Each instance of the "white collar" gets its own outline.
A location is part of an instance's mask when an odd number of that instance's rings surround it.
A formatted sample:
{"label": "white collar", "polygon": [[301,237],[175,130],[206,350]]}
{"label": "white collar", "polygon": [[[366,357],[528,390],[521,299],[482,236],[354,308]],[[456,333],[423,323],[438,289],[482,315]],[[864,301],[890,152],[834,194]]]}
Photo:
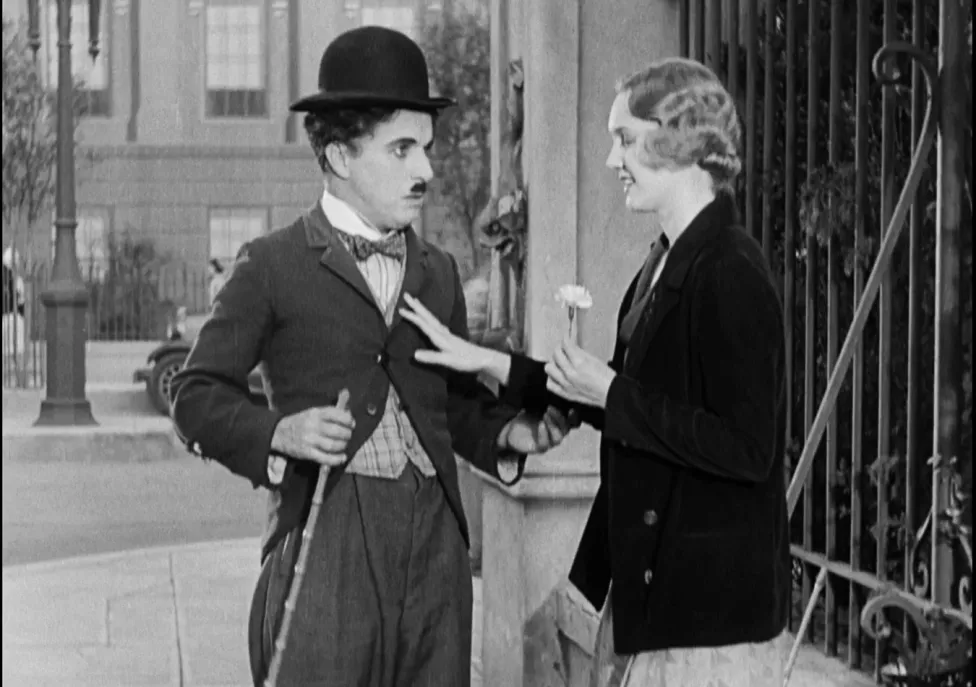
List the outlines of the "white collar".
{"label": "white collar", "polygon": [[359,236],[371,241],[376,241],[383,238],[384,234],[371,225],[350,205],[332,194],[326,187],[320,201],[322,210],[330,224],[338,230],[350,235]]}

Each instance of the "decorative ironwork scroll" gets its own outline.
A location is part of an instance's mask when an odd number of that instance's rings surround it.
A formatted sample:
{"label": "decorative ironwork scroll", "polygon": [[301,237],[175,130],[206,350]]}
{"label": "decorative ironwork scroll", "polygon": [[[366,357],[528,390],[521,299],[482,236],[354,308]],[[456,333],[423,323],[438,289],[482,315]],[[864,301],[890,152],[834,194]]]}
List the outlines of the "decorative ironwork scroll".
{"label": "decorative ironwork scroll", "polygon": [[[891,585],[876,594],[864,605],[860,625],[870,637],[888,644],[899,655],[895,671],[885,677],[895,684],[972,684],[972,604],[971,591],[972,561],[971,530],[960,521],[966,496],[955,459],[946,462],[930,461],[934,470],[949,470],[952,487],[948,504],[933,503],[933,508],[913,538],[908,592]],[[912,69],[899,66],[900,57],[919,67],[924,77],[929,98],[921,134],[904,187],[857,315],[872,304],[876,291],[870,288],[877,274],[888,268],[892,250],[921,179],[929,151],[938,131],[939,93],[940,74],[934,59],[914,45],[899,42],[886,45],[876,54],[873,64],[874,74],[882,84],[891,87],[910,85]],[[953,607],[948,608],[926,601],[933,584],[930,559],[933,543],[941,538],[951,543],[957,573],[954,579]],[[886,613],[893,610],[901,611],[918,628],[918,642],[913,644],[889,622]],[[801,458],[797,476],[791,486],[791,495],[798,496],[799,490],[793,485],[802,485],[810,462]],[[811,457],[820,437],[817,423],[803,454]],[[838,366],[831,378],[831,387],[846,374],[846,365]],[[833,407],[836,394],[825,399],[822,408]],[[861,328],[852,325],[850,339],[860,336]]]}

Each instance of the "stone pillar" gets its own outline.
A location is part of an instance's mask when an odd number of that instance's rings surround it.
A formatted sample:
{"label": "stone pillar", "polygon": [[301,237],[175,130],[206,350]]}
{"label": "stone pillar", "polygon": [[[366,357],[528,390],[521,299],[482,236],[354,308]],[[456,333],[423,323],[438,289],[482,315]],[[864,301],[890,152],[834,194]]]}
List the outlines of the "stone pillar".
{"label": "stone pillar", "polygon": [[[558,287],[568,283],[584,284],[594,296],[594,308],[581,316],[577,333],[584,348],[608,360],[612,352],[617,310],[626,286],[640,267],[651,239],[646,224],[626,211],[616,176],[604,166],[610,143],[606,123],[617,79],[658,58],[678,54],[678,3],[671,0],[619,0],[611,5],[599,0],[493,0],[493,4],[508,2],[508,12],[492,12],[507,19],[508,39],[492,41],[524,60],[526,124],[523,157],[529,207],[526,339],[529,355],[546,360],[568,332],[567,314],[554,298]],[[584,427],[548,455],[531,457],[521,483],[509,489],[486,477],[483,506],[483,670],[485,685],[578,685],[594,635],[595,612],[566,591],[565,581],[598,481],[598,433]],[[567,640],[583,651],[575,659],[559,647]],[[507,60],[493,59],[493,70],[508,64]]]}

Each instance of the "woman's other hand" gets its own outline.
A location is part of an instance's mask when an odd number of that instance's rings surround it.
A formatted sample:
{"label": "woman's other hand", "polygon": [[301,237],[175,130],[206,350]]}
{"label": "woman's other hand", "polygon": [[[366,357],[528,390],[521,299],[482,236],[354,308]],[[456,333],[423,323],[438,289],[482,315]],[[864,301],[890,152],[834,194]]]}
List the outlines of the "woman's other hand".
{"label": "woman's other hand", "polygon": [[617,373],[603,361],[582,349],[570,340],[565,340],[561,347],[556,351],[545,369],[548,376],[547,389],[553,393],[570,401],[605,409],[610,386]]}
{"label": "woman's other hand", "polygon": [[492,368],[497,366],[495,359],[499,354],[471,343],[453,333],[444,325],[418,300],[409,294],[403,294],[407,307],[401,308],[400,313],[404,318],[418,327],[426,336],[434,348],[417,350],[414,355],[415,360],[422,363],[442,366],[459,372],[472,373],[486,373],[494,376]]}

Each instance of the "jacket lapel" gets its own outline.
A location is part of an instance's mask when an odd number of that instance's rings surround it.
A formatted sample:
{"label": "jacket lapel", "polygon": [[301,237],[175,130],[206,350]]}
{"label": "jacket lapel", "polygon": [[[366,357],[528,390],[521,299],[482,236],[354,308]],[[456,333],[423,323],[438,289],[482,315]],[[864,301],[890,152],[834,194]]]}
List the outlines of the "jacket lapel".
{"label": "jacket lapel", "polygon": [[320,263],[349,285],[354,290],[382,317],[377,304],[368,284],[356,264],[354,259],[344,247],[337,236],[336,230],[328,221],[320,206],[318,202],[304,215],[304,221],[307,241],[310,248],[321,250]]}
{"label": "jacket lapel", "polygon": [[658,281],[652,288],[648,303],[633,333],[625,355],[625,365],[632,369],[640,367],[650,347],[651,342],[670,312],[680,303],[688,273],[701,252],[713,238],[716,232],[736,224],[737,216],[734,200],[722,193],[710,204],[704,208],[681,235],[673,243]]}
{"label": "jacket lapel", "polygon": [[406,228],[405,235],[407,249],[406,251],[405,270],[402,285],[392,319],[391,329],[395,328],[402,319],[400,311],[404,304],[404,294],[408,293],[418,299],[426,281],[428,262],[428,248],[426,243],[420,240],[412,228]]}

